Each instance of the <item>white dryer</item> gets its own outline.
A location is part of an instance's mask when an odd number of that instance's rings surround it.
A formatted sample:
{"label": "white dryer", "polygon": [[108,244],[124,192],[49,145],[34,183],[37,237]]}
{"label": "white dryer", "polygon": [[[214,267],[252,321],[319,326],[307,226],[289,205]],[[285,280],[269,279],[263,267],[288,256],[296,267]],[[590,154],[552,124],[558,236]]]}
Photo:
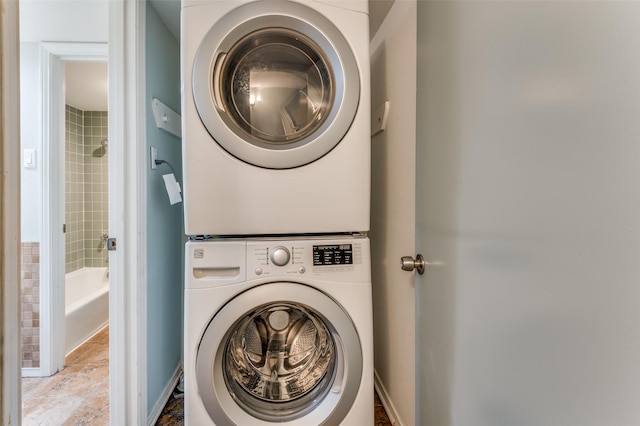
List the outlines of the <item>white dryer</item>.
{"label": "white dryer", "polygon": [[370,196],[370,85],[368,0],[343,1],[327,0],[183,0],[181,14],[182,111],[185,229],[187,235],[239,235],[362,232],[369,230]]}
{"label": "white dryer", "polygon": [[222,239],[187,242],[186,249],[184,377],[185,381],[185,422],[187,426],[222,425],[260,426],[275,425],[372,425],[374,421],[373,400],[373,355],[372,314],[369,241],[366,237],[334,237],[311,240],[299,239]]}

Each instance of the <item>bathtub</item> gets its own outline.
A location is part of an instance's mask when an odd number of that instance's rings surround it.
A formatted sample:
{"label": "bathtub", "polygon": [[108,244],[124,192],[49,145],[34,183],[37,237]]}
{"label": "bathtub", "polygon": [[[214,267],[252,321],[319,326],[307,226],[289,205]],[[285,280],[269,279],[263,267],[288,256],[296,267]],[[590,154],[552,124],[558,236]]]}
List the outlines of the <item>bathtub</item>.
{"label": "bathtub", "polygon": [[108,268],[94,267],[92,268],[85,268],[66,274],[65,285],[65,353],[68,354],[102,328],[108,324],[109,314],[109,289]]}

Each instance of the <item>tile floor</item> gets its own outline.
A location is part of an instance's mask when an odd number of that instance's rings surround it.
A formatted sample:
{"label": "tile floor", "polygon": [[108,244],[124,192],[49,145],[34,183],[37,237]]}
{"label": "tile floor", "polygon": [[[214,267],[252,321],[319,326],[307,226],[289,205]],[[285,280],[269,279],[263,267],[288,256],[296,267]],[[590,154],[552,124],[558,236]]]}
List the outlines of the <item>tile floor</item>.
{"label": "tile floor", "polygon": [[109,343],[108,326],[66,357],[64,369],[53,376],[45,378],[22,378],[23,425],[86,425],[97,426],[109,424]]}
{"label": "tile floor", "polygon": [[[23,425],[28,426],[36,425],[67,426],[83,425],[100,426],[109,424],[109,352],[108,327],[106,327],[69,355],[65,360],[66,368],[50,378],[23,378]],[[184,425],[183,406],[183,397],[175,391],[165,407],[156,425],[161,426],[172,425]],[[388,426],[392,425],[377,395],[374,395],[375,426]]]}

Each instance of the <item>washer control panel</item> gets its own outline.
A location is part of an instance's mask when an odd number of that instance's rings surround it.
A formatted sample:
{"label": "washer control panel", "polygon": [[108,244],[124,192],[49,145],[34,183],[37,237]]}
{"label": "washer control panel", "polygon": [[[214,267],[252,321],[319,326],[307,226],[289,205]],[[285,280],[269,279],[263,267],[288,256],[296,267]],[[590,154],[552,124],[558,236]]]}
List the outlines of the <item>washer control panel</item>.
{"label": "washer control panel", "polygon": [[247,241],[247,275],[256,277],[260,276],[295,275],[309,274],[316,275],[331,273],[353,274],[356,269],[362,268],[363,257],[368,255],[368,239],[362,239],[352,238],[343,240],[305,240],[269,241],[265,240]]}
{"label": "washer control panel", "polygon": [[353,265],[353,244],[329,244],[327,245],[313,245],[313,266]]}

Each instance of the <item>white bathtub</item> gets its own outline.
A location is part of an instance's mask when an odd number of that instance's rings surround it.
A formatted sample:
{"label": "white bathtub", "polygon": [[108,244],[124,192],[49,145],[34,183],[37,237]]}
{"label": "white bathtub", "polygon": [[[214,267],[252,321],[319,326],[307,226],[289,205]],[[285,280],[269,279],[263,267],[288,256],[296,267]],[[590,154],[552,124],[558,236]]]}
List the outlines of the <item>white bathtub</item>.
{"label": "white bathtub", "polygon": [[65,285],[65,354],[69,353],[106,325],[108,324],[109,314],[109,289],[108,268],[85,268],[66,274]]}

